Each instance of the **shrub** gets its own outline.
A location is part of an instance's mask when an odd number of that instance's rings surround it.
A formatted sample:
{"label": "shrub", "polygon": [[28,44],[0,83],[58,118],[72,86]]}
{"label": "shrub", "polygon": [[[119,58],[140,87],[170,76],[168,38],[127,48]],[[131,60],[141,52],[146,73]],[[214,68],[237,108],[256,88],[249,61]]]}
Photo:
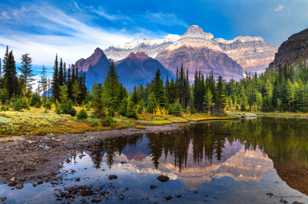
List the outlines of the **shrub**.
{"label": "shrub", "polygon": [[183,110],[183,109],[180,103],[178,101],[174,103],[169,105],[169,113],[176,116],[180,116]]}
{"label": "shrub", "polygon": [[87,119],[88,118],[88,114],[87,114],[86,110],[83,109],[79,111],[77,115],[77,119],[82,120]]}
{"label": "shrub", "polygon": [[31,99],[30,106],[40,108],[42,105],[41,97],[37,94],[33,94],[35,95],[32,95]]}
{"label": "shrub", "polygon": [[15,111],[22,111],[24,109],[29,109],[29,106],[27,98],[18,98],[14,100],[13,101],[11,105],[12,107]]}
{"label": "shrub", "polygon": [[72,116],[75,116],[76,114],[76,110],[73,106],[73,105],[71,101],[69,101],[65,103],[60,103],[60,104],[57,108],[57,113],[60,114],[68,114]]}
{"label": "shrub", "polygon": [[9,107],[5,105],[1,105],[3,106],[0,106],[0,111],[8,111],[9,109]]}
{"label": "shrub", "polygon": [[50,110],[52,106],[52,104],[51,100],[47,100],[49,99],[45,100],[43,103],[43,107],[47,110]]}
{"label": "shrub", "polygon": [[112,127],[113,126],[115,122],[111,116],[107,116],[102,119],[102,124],[103,126]]}

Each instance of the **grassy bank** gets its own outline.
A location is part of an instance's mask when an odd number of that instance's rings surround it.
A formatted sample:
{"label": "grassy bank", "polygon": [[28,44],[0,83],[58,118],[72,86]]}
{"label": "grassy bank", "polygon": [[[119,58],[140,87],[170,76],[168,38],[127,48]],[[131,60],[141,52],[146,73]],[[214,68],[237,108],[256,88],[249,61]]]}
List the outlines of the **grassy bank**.
{"label": "grassy bank", "polygon": [[61,115],[57,114],[53,111],[46,112],[42,109],[33,108],[22,112],[12,111],[6,111],[0,112],[0,136],[21,135],[43,135],[51,133],[57,134],[66,133],[78,133],[90,131],[100,131],[121,128],[130,128],[128,127],[143,128],[144,126],[157,125],[166,125],[176,123],[185,123],[194,121],[217,120],[233,119],[235,116],[213,116],[205,114],[184,114],[181,116],[163,115],[159,116],[147,113],[138,115],[138,119],[137,120],[119,116],[113,118],[112,126],[103,126],[100,120],[95,118],[89,117],[84,120],[79,120],[75,117],[67,115]]}
{"label": "grassy bank", "polygon": [[261,117],[276,118],[287,118],[285,119],[291,118],[289,119],[295,118],[304,119],[308,119],[308,113],[302,113],[286,112],[270,112],[266,113],[262,112],[263,113],[259,112],[261,113],[257,113],[256,112],[257,116]]}

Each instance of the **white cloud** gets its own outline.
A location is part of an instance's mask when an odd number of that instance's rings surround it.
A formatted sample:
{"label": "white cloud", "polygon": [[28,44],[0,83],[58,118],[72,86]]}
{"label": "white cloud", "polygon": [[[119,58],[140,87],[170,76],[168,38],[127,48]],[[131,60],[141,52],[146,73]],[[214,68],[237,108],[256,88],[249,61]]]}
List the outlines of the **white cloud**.
{"label": "white cloud", "polygon": [[285,6],[281,4],[277,5],[274,9],[274,12],[280,12],[284,10],[285,8]]}
{"label": "white cloud", "polygon": [[[56,54],[62,57],[68,63],[73,63],[80,58],[89,56],[93,51],[97,47],[105,48],[109,46],[115,46],[124,44],[139,37],[148,38],[155,37],[166,34],[157,32],[155,34],[148,30],[135,26],[133,33],[124,29],[110,30],[94,25],[86,23],[88,19],[81,19],[65,13],[61,10],[49,5],[44,4],[42,5],[29,5],[14,9],[7,9],[7,12],[0,12],[0,23],[5,27],[6,32],[0,34],[0,44],[9,45],[14,51],[18,62],[22,53],[28,53],[32,56],[34,64],[42,64],[49,65],[53,64],[54,58]],[[166,13],[157,13],[145,12],[145,14],[134,14],[131,18],[123,15],[110,13],[101,8],[90,8],[91,12],[110,21],[118,21],[116,20],[129,21],[137,26],[139,21],[153,23],[160,25],[169,25],[186,26],[188,25],[174,14]],[[89,8],[83,8],[78,4],[73,2],[73,6],[81,13],[87,13]],[[0,58],[4,55],[5,48],[0,46]]]}
{"label": "white cloud", "polygon": [[[64,33],[64,35],[54,34],[34,34],[30,32],[19,32],[12,29],[11,33],[4,35],[0,35],[0,40],[1,44],[9,45],[10,47],[14,49],[14,53],[18,56],[25,52],[30,53],[33,58],[33,63],[38,64],[52,64],[56,53],[63,58],[69,63],[73,63],[78,59],[82,57],[86,57],[93,52],[96,47],[104,48],[111,45],[120,45],[133,39],[134,35],[118,31],[109,31],[96,26],[91,26],[73,17],[68,15],[56,8],[49,6],[39,7],[33,6],[27,9],[32,11],[31,16],[20,13],[18,14],[14,11],[14,15],[8,16],[12,18],[17,15],[21,15],[25,21],[30,20],[32,26],[33,25],[51,31]],[[0,56],[3,56],[4,48],[0,48]]]}
{"label": "white cloud", "polygon": [[180,26],[187,27],[188,25],[186,22],[176,16],[175,14],[171,13],[163,13],[159,12],[155,13],[151,12],[147,12],[144,17],[145,17],[145,19],[153,23],[160,24],[160,25],[173,26]]}
{"label": "white cloud", "polygon": [[99,16],[104,18],[110,21],[115,21],[122,20],[131,21],[131,19],[127,16],[122,15],[118,14],[113,14],[108,12],[104,9],[100,7],[98,8],[91,8],[91,11]]}

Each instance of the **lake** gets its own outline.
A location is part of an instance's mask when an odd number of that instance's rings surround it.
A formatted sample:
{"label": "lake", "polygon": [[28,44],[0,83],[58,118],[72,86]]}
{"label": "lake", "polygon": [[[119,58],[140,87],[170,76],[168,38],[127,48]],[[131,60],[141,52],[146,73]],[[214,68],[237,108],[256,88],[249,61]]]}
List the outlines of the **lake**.
{"label": "lake", "polygon": [[191,125],[183,130],[165,134],[145,134],[126,137],[105,139],[98,143],[92,151],[78,152],[73,158],[64,160],[58,173],[61,180],[57,182],[49,182],[36,185],[27,181],[21,189],[12,188],[5,183],[0,183],[0,203],[27,203],[31,204],[52,203],[208,203],[260,203],[264,204],[269,203],[308,203],[308,120],[269,119],[265,119],[221,121],[206,122]]}

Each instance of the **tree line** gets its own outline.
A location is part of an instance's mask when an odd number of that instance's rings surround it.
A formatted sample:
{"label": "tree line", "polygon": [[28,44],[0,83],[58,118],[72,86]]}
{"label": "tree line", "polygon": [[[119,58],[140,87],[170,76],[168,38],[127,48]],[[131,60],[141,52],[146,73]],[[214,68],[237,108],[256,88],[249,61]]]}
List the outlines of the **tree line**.
{"label": "tree line", "polygon": [[203,75],[199,70],[195,73],[193,82],[189,81],[188,71],[182,66],[177,70],[174,78],[164,79],[158,69],[148,85],[140,85],[129,91],[119,81],[115,64],[112,62],[107,74],[106,78],[102,84],[95,84],[91,90],[86,89],[86,74],[73,65],[67,65],[62,58],[56,57],[54,62],[52,79],[48,79],[46,67],[42,67],[36,90],[33,90],[34,77],[32,69],[32,60],[29,54],[22,55],[20,65],[17,69],[13,51],[7,48],[0,68],[0,99],[3,109],[11,108],[18,110],[33,106],[39,107],[43,106],[48,110],[54,105],[57,113],[76,115],[75,105],[92,109],[95,117],[103,118],[112,117],[117,114],[136,118],[139,113],[146,112],[156,114],[170,114],[179,115],[184,112],[195,113],[222,114],[226,111],[262,111],[266,112],[273,111],[308,112],[308,67],[305,62],[284,66],[276,69],[272,68],[260,75],[250,75],[239,81],[224,81],[222,77],[215,78],[213,74]]}

